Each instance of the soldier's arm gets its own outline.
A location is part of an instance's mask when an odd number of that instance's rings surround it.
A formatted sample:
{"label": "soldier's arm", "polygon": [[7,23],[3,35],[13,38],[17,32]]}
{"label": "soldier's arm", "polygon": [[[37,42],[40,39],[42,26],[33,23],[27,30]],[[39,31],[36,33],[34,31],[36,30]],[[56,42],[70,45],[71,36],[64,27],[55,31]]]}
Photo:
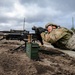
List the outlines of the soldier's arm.
{"label": "soldier's arm", "polygon": [[52,44],[59,40],[60,39],[67,34],[66,32],[58,30],[56,31],[56,30],[50,33],[45,32],[41,33],[41,36],[43,40]]}
{"label": "soldier's arm", "polygon": [[54,43],[56,41],[55,36],[53,36],[45,32],[41,33],[41,36],[43,40],[49,43]]}

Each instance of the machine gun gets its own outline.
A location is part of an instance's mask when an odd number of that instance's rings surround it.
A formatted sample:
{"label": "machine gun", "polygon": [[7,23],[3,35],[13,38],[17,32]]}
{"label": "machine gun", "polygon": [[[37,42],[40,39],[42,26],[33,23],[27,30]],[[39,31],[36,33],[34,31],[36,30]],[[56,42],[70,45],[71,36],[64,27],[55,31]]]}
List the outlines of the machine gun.
{"label": "machine gun", "polygon": [[33,26],[32,29],[33,31],[34,29],[35,33],[29,33],[29,31],[25,30],[16,30],[4,31],[0,31],[0,36],[2,36],[2,39],[1,37],[0,41],[4,39],[9,40],[14,40],[27,41],[28,37],[28,35],[31,35],[32,36],[32,40],[39,40],[42,45],[43,45],[42,39],[40,34],[45,31],[47,30],[41,27],[37,27]]}
{"label": "machine gun", "polygon": [[[26,42],[25,43],[25,46],[27,41],[28,43],[28,34],[30,36],[30,40],[31,42],[37,40],[39,40],[42,45],[43,45],[43,42],[40,34],[42,34],[40,33],[45,31],[47,30],[41,27],[37,27],[33,26],[32,29],[33,31],[34,29],[35,33],[29,33],[29,31],[25,30],[16,30],[4,31],[0,31],[0,36],[2,36],[2,39],[1,37],[0,41],[4,39],[9,40],[18,40]],[[15,50],[19,49],[22,45],[17,48]]]}
{"label": "machine gun", "polygon": [[29,31],[23,30],[11,30],[9,31],[0,31],[0,36],[2,36],[2,39],[1,37],[0,41],[4,39],[9,40],[21,40],[19,41],[24,40],[24,38],[27,38],[27,34],[29,34]]}
{"label": "machine gun", "polygon": [[26,47],[26,42],[28,42],[28,35],[32,36],[33,38],[31,39],[36,40],[36,38],[35,33],[29,33],[29,31],[25,30],[12,30],[8,31],[0,31],[0,38],[1,36],[0,41],[4,39],[9,40],[15,40],[24,41],[24,44],[20,45],[20,46],[13,50],[18,50],[21,46],[22,48],[22,45],[25,45]]}

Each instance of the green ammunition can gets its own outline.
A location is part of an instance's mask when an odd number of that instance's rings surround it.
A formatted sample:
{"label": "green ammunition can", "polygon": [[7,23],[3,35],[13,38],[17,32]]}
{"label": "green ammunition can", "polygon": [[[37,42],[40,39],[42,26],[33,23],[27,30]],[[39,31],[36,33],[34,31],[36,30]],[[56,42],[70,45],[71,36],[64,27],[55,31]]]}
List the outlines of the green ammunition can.
{"label": "green ammunition can", "polygon": [[27,56],[31,59],[38,59],[38,53],[39,45],[36,43],[27,42],[26,45],[26,52]]}

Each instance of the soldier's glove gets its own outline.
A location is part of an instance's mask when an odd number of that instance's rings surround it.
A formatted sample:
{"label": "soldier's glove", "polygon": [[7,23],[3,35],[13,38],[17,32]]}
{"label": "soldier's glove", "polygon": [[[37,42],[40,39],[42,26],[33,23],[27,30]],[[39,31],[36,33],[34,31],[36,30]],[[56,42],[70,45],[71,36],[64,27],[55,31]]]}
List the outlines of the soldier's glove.
{"label": "soldier's glove", "polygon": [[43,46],[43,43],[41,35],[40,36],[41,33],[46,31],[47,30],[41,27],[37,27],[33,26],[32,29],[33,30],[34,30],[37,37],[37,40],[39,40]]}

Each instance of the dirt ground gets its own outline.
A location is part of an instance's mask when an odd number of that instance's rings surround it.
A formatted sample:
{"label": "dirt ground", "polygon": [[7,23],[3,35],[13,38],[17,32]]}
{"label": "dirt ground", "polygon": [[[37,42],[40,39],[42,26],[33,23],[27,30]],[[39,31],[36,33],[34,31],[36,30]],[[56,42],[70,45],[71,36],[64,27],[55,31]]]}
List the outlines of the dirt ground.
{"label": "dirt ground", "polygon": [[21,48],[13,52],[12,49],[14,49],[19,46],[19,45],[23,43],[24,42],[12,41],[8,41],[4,40],[0,42],[0,75],[75,75],[75,58],[71,57],[68,55],[60,52],[60,53],[57,52],[51,49],[50,51],[46,51],[40,50],[39,53],[39,59],[37,60],[32,60],[29,58],[28,57],[26,54],[25,50],[23,49],[24,47]]}

